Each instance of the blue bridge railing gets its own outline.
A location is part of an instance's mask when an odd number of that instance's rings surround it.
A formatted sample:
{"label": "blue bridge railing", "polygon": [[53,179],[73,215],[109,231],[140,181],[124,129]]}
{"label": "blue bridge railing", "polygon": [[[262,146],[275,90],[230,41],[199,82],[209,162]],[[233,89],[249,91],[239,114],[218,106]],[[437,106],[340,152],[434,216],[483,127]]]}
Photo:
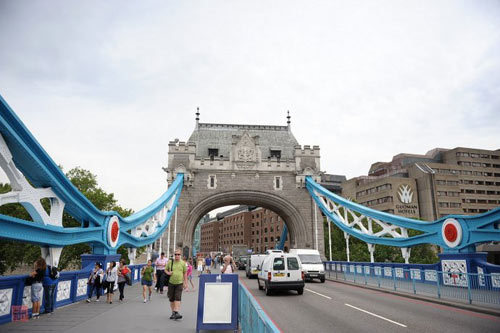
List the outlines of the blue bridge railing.
{"label": "blue bridge railing", "polygon": [[265,312],[245,285],[241,280],[239,280],[238,297],[239,306],[238,308],[239,314],[238,314],[241,331],[242,333],[253,332],[265,333],[270,332],[277,333],[281,331],[274,323],[271,319]]}
{"label": "blue bridge railing", "polygon": [[[0,277],[0,324],[10,322],[12,317],[12,306],[26,306],[31,316],[32,307],[31,298],[31,286],[25,286],[25,282],[28,275],[15,275],[11,276],[4,276]],[[87,268],[75,271],[61,272],[56,289],[56,299],[55,308],[73,303],[78,302],[87,298],[87,293],[88,287],[87,283],[91,268]],[[137,283],[140,279],[140,270],[144,264],[128,265],[131,270],[132,283]],[[43,313],[44,309],[44,304],[42,304],[41,312]]]}
{"label": "blue bridge railing", "polygon": [[471,304],[500,308],[500,271],[479,268],[478,273],[443,272],[438,264],[423,265],[413,264],[378,263],[333,261],[324,262],[327,278],[352,282],[353,283],[415,294]]}

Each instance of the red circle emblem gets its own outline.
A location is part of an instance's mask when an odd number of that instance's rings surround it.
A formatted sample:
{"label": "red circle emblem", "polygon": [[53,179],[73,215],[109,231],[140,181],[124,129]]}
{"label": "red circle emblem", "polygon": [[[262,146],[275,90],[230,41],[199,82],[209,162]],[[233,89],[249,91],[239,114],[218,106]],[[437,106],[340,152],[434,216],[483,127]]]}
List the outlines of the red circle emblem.
{"label": "red circle emblem", "polygon": [[450,223],[445,226],[444,231],[445,237],[449,242],[453,242],[457,239],[458,233],[456,226],[453,224]]}
{"label": "red circle emblem", "polygon": [[118,237],[119,227],[118,222],[116,221],[114,222],[113,223],[111,229],[111,241],[114,242],[116,241]]}

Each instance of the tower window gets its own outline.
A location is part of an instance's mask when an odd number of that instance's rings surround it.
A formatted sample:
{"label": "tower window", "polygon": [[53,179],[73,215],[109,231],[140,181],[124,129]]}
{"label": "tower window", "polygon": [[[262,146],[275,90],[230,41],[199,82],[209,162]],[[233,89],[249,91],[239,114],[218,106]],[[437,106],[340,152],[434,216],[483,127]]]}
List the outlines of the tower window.
{"label": "tower window", "polygon": [[218,154],[219,150],[214,148],[209,148],[208,150],[208,154],[210,158],[210,160],[214,160],[214,158],[218,156]]}
{"label": "tower window", "polygon": [[279,150],[270,150],[270,156],[271,158],[275,158],[280,159],[281,157],[281,151]]}

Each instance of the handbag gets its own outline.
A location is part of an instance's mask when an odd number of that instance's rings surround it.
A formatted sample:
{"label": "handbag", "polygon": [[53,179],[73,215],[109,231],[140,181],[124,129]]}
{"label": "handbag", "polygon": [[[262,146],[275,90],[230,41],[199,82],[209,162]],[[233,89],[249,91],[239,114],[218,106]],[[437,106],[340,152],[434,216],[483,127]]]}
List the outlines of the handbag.
{"label": "handbag", "polygon": [[124,276],[125,280],[127,285],[131,286],[132,284],[131,276],[131,272],[129,270]]}
{"label": "handbag", "polygon": [[[165,274],[165,281],[164,285],[167,285],[168,286],[171,275]],[[173,269],[173,261],[172,259],[171,264],[170,270],[172,273]]]}

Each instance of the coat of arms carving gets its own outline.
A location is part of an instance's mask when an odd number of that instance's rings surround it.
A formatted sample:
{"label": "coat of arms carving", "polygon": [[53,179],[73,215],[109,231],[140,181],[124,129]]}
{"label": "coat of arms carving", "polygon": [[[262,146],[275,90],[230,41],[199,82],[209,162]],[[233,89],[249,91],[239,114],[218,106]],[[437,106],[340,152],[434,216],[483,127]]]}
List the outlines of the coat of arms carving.
{"label": "coat of arms carving", "polygon": [[235,162],[256,162],[257,155],[255,142],[246,131],[242,136],[240,140],[236,145],[235,150]]}

